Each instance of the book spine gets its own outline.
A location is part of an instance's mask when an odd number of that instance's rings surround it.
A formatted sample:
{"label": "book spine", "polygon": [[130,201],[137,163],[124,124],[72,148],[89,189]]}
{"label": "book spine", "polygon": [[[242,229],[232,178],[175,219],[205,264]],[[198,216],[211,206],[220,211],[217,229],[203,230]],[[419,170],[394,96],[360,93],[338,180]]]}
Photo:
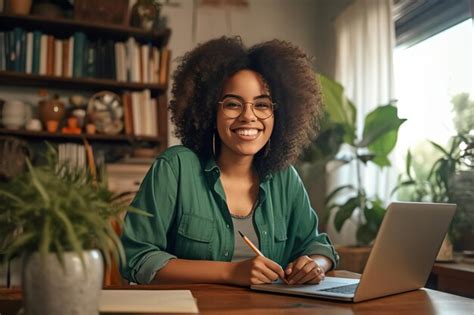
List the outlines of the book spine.
{"label": "book spine", "polygon": [[33,34],[32,32],[28,32],[26,35],[26,67],[25,72],[29,74],[33,73],[32,72],[33,49]]}
{"label": "book spine", "polygon": [[33,32],[33,36],[32,63],[32,73],[35,74],[39,74],[40,65],[41,47],[41,37],[42,33],[39,31],[35,31]]}
{"label": "book spine", "polygon": [[66,77],[67,77],[69,61],[69,38],[61,41],[62,49],[62,63],[61,76]]}
{"label": "book spine", "polygon": [[63,59],[62,44],[62,40],[58,39],[54,39],[54,47],[55,51],[54,56],[54,75],[59,77],[62,76],[62,65]]}
{"label": "book spine", "polygon": [[5,71],[6,69],[7,52],[6,51],[6,41],[5,32],[0,32],[0,71]]}
{"label": "book spine", "polygon": [[22,36],[23,30],[20,28],[16,27],[13,31],[13,48],[14,52],[13,63],[13,70],[19,72],[20,72],[22,68],[21,61],[21,56]]}
{"label": "book spine", "polygon": [[85,34],[81,32],[77,32],[75,33],[74,34],[74,44],[73,67],[73,77],[83,77],[84,75],[84,62],[85,38]]}
{"label": "book spine", "polygon": [[47,53],[48,39],[48,35],[44,34],[42,34],[41,37],[41,42],[40,57],[40,61],[39,74],[42,75],[46,75],[47,73]]}
{"label": "book spine", "polygon": [[46,74],[50,76],[55,74],[54,73],[55,49],[54,38],[52,35],[48,35],[47,38],[47,57],[46,70]]}

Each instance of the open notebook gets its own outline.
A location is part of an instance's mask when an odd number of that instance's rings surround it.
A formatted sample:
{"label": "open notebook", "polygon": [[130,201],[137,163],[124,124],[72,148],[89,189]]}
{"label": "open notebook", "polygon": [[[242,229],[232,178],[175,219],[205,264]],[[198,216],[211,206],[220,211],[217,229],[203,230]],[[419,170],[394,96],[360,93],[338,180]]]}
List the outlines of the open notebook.
{"label": "open notebook", "polygon": [[102,290],[99,306],[99,311],[104,313],[109,312],[113,312],[118,313],[122,312],[131,313],[199,313],[198,308],[195,300],[190,290]]}

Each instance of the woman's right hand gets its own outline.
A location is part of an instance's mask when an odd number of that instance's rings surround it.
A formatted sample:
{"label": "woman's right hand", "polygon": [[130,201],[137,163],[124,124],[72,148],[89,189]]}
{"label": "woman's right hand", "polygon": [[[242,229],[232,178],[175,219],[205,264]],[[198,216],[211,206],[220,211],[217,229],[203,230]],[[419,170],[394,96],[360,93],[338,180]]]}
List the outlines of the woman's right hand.
{"label": "woman's right hand", "polygon": [[263,256],[257,256],[254,258],[238,262],[230,262],[229,283],[236,285],[245,286],[257,284],[271,283],[279,278],[285,279],[285,276],[283,268],[275,262]]}

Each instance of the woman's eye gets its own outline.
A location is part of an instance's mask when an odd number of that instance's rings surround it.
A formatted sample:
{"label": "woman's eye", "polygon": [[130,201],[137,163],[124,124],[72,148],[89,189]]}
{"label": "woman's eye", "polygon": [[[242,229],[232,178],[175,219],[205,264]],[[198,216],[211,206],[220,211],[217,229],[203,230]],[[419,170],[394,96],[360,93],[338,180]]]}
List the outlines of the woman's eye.
{"label": "woman's eye", "polygon": [[230,103],[225,103],[225,107],[228,108],[239,108],[241,105],[237,103],[233,102],[228,102]]}
{"label": "woman's eye", "polygon": [[260,102],[262,103],[257,103],[255,104],[255,108],[260,109],[268,109],[272,106],[268,103]]}

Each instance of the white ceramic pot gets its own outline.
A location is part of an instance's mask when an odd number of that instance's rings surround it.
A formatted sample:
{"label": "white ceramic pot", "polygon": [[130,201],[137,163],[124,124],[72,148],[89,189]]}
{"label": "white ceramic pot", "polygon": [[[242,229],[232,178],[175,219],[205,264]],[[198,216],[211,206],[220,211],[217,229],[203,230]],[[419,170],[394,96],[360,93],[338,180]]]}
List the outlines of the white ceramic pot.
{"label": "white ceramic pot", "polygon": [[22,279],[25,313],[29,315],[61,315],[65,314],[84,315],[97,315],[100,295],[102,286],[104,269],[103,258],[101,254],[98,250],[84,251],[84,258],[86,270],[82,266],[81,260],[77,254],[73,252],[68,252],[64,253],[64,269],[61,265],[55,253],[48,254],[45,261],[41,261],[39,253],[35,253],[27,257],[24,263]]}
{"label": "white ceramic pot", "polygon": [[3,105],[2,114],[2,122],[5,127],[9,129],[18,129],[24,126],[27,114],[27,109],[25,103],[15,100],[8,101]]}

